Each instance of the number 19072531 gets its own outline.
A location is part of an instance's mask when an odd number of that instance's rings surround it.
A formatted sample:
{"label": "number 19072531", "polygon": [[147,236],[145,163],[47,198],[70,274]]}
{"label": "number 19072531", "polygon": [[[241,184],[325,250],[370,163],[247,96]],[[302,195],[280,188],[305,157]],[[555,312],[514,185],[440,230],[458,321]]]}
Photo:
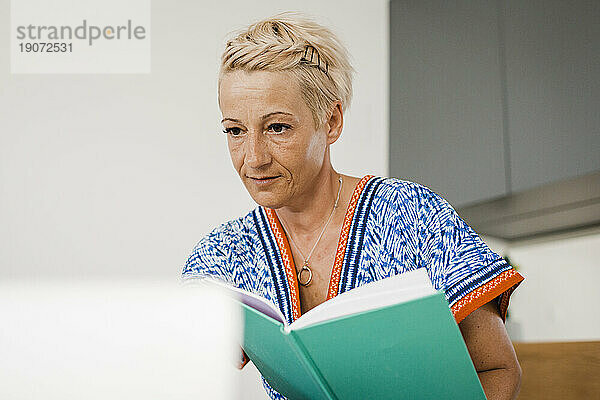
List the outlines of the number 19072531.
{"label": "number 19072531", "polygon": [[22,53],[28,52],[27,53],[33,52],[34,53],[61,53],[72,52],[72,43],[57,43],[41,42],[37,42],[31,43],[28,42],[24,43],[19,43],[19,48]]}

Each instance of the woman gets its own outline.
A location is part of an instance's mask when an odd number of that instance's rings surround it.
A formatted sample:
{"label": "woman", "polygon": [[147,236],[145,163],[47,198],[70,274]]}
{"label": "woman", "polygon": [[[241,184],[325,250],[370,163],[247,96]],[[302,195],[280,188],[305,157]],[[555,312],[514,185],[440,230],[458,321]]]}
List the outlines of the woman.
{"label": "woman", "polygon": [[[244,216],[220,225],[197,243],[184,268],[184,275],[213,275],[258,294],[278,304],[289,323],[317,305],[341,293],[370,282],[418,268],[426,268],[435,288],[443,290],[464,338],[486,394],[491,399],[515,399],[520,383],[520,368],[503,323],[510,295],[523,278],[499,256],[490,250],[469,226],[465,224],[446,201],[424,186],[404,180],[372,176],[354,177],[338,173],[330,163],[330,146],[339,139],[352,94],[352,70],[346,50],[331,31],[308,19],[289,13],[283,13],[253,24],[226,44],[219,76],[219,104],[232,162],[247,190],[259,206]],[[285,398],[268,385],[263,377],[263,385],[272,399]]]}

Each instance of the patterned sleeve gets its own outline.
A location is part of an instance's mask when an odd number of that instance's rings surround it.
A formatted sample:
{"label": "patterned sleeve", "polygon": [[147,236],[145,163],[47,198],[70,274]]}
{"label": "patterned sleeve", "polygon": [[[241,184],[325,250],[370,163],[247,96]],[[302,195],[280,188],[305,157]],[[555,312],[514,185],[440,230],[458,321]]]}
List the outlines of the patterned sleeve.
{"label": "patterned sleeve", "polygon": [[[184,266],[182,273],[182,278],[197,277],[216,277],[229,282],[232,280],[230,268],[228,268],[228,262],[231,258],[231,236],[228,231],[229,224],[222,224],[205,236],[195,245]],[[237,366],[240,370],[250,361],[245,352],[240,347],[240,358]]]}
{"label": "patterned sleeve", "polygon": [[487,246],[470,226],[463,221],[449,203],[426,187],[421,187],[419,218],[420,249],[422,260],[430,271],[431,275],[439,277],[440,285],[445,294],[457,323],[461,322],[466,316],[488,302],[496,299],[502,319],[505,320],[510,296],[524,278],[501,257]]}
{"label": "patterned sleeve", "polygon": [[203,237],[194,247],[186,262],[182,273],[183,277],[200,276],[210,276],[219,278],[230,282],[230,273],[228,269],[228,259],[230,258],[231,240],[228,227],[228,224],[222,224]]}

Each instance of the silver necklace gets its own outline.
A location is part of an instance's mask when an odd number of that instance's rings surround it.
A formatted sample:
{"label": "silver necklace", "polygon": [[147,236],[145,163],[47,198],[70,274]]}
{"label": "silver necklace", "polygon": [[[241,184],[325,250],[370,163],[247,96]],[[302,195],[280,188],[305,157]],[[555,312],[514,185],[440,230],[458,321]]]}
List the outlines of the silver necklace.
{"label": "silver necklace", "polygon": [[[303,266],[297,273],[298,283],[303,286],[307,286],[311,283],[312,279],[312,272],[309,265],[309,260],[313,253],[332,217],[336,208],[337,208],[341,192],[342,186],[342,177],[340,176],[338,180],[339,182],[339,187],[336,200],[333,209],[318,238],[309,253],[308,257],[305,257],[299,247],[295,242],[291,235],[291,231],[284,227],[288,233],[288,235],[294,245],[297,249],[304,260]],[[302,276],[305,271],[308,275],[307,281],[302,281]],[[282,223],[283,225],[283,220],[279,218]]]}

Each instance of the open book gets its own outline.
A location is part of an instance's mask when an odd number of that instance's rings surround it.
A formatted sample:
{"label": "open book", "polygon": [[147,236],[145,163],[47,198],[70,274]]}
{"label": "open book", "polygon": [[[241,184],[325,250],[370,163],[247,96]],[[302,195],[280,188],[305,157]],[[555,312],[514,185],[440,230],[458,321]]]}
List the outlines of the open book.
{"label": "open book", "polygon": [[245,317],[244,350],[272,387],[290,399],[486,399],[465,344],[443,293],[434,289],[424,268],[367,284],[339,295],[312,309],[288,325],[278,307],[260,296],[211,278],[203,279],[204,283],[218,286],[230,292],[242,305]]}

